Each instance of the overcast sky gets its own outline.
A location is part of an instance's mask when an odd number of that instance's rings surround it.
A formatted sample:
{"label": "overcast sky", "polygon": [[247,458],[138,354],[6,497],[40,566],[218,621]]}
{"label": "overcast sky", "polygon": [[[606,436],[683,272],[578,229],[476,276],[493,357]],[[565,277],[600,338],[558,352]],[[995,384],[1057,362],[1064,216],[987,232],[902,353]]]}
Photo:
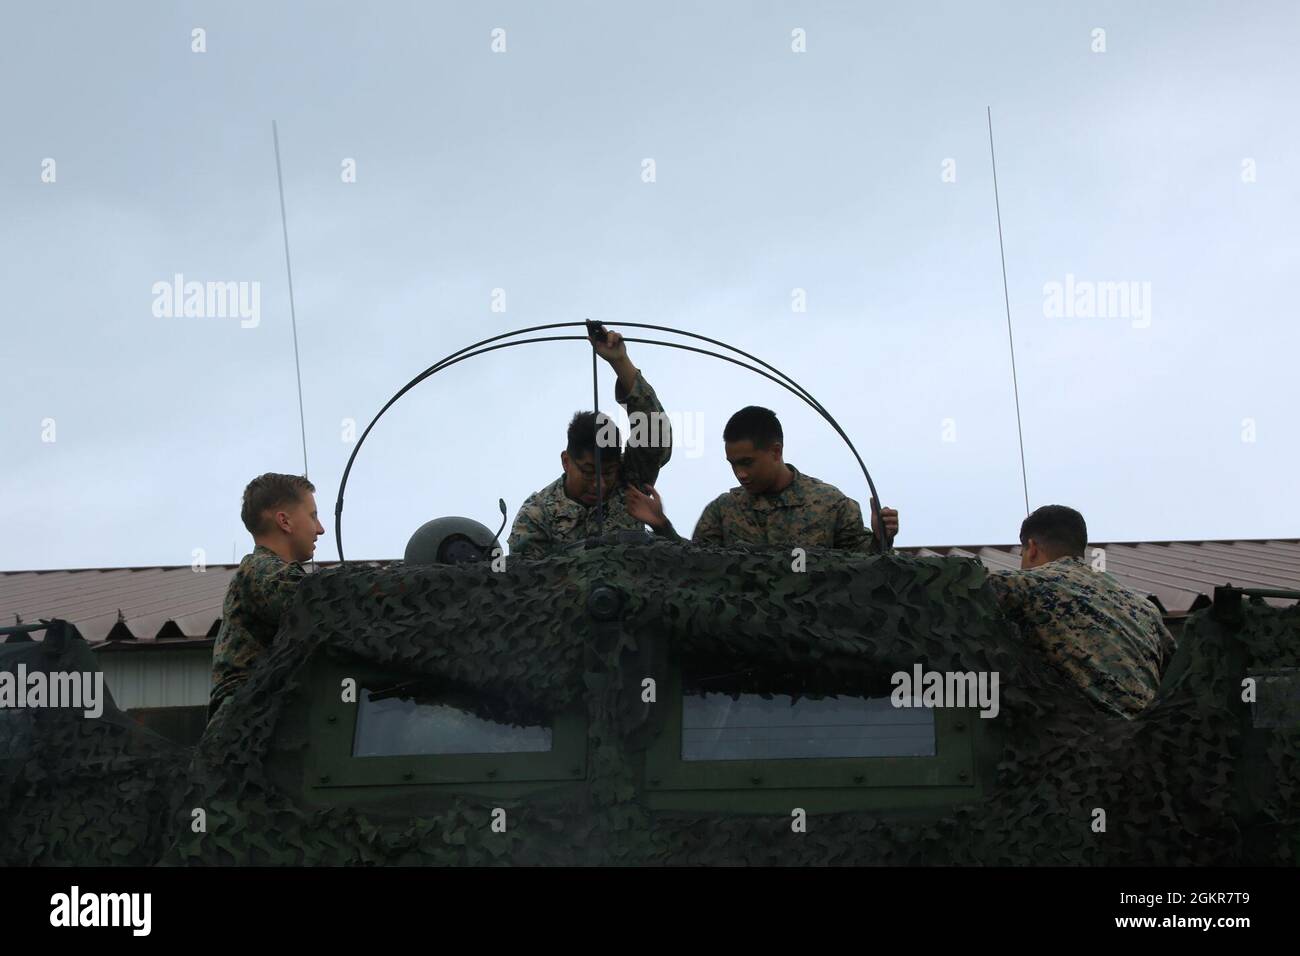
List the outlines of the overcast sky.
{"label": "overcast sky", "polygon": [[[254,3],[7,3],[0,17],[0,270],[4,299],[0,569],[190,564],[197,548],[216,564],[252,549],[238,516],[242,487],[261,471],[301,472],[303,461],[271,122],[278,120],[294,278],[309,471],[327,529],[316,557],[335,558],[332,512],[350,441],[400,386],[447,353],[510,328],[591,318],[669,324],[728,341],[775,364],[812,391],[856,442],[886,503],[901,510],[899,545],[1013,542],[1025,513],[985,107],[992,107],[1030,502],[1078,506],[1097,541],[1300,536],[1298,323],[1300,14],[1295,3]],[[463,513],[496,529],[498,496],[511,508],[559,475],[565,423],[591,400],[589,348],[567,341],[498,351],[435,376],[401,400],[368,438],[348,485],[344,545],[349,557],[399,557],[413,529],[434,516]],[[720,440],[728,414],[747,403],[771,406],[784,421],[787,460],[866,503],[867,487],[849,451],[818,416],[771,382],[705,357],[636,344],[629,350],[669,410],[691,426],[658,484],[677,526],[688,532],[705,503],[734,484]],[[237,282],[258,293],[256,317],[186,316],[156,290],[179,274],[188,282]],[[1123,283],[1127,301],[1087,300],[1104,283]],[[613,373],[602,367],[602,405],[612,403]]]}

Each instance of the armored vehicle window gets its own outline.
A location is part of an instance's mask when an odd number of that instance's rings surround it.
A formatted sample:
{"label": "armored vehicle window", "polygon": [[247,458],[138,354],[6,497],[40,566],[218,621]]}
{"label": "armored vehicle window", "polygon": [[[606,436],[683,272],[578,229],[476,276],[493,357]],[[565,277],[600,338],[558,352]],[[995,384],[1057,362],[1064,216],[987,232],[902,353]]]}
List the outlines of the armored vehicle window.
{"label": "armored vehicle window", "polygon": [[552,713],[541,705],[467,688],[447,679],[354,662],[338,662],[323,657],[314,664],[304,706],[310,741],[303,764],[304,782],[318,799],[355,806],[370,800],[381,802],[410,787],[513,795],[586,779],[587,717],[579,705]]}
{"label": "armored vehicle window", "polygon": [[890,698],[890,677],[864,668],[860,673],[843,673],[831,684],[823,671],[794,662],[751,664],[725,659],[673,661],[663,703],[655,716],[646,753],[645,784],[649,807],[658,810],[752,812],[787,812],[794,806],[829,811],[898,807],[917,809],[947,806],[976,797],[981,784],[975,761],[978,718],[969,709],[895,707]]}
{"label": "armored vehicle window", "polygon": [[551,751],[553,734],[550,726],[514,726],[475,715],[468,703],[458,702],[453,698],[424,699],[415,691],[399,692],[386,695],[366,688],[361,691],[352,754],[357,757],[438,754],[494,754]]}
{"label": "armored vehicle window", "polygon": [[848,697],[796,698],[784,693],[767,697],[752,693],[709,692],[702,689],[683,696],[681,754],[684,761],[713,761],[765,759],[935,756],[934,712],[926,710],[902,710],[892,707],[888,698]]}

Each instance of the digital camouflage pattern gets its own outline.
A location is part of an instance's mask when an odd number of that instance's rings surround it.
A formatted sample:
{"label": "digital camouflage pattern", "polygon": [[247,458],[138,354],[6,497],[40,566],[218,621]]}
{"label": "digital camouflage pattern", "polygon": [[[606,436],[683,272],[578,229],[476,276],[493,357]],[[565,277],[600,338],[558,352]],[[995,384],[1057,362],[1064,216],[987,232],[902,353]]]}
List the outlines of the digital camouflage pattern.
{"label": "digital camouflage pattern", "polygon": [[[604,531],[642,530],[644,525],[627,512],[625,490],[628,481],[639,485],[654,484],[662,467],[671,457],[671,430],[663,408],[654,390],[639,371],[636,382],[627,396],[620,396],[621,386],[616,386],[616,400],[625,407],[634,426],[637,420],[631,416],[641,414],[645,423],[658,422],[657,427],[644,426],[640,434],[634,429],[623,451],[619,485],[605,498]],[[508,542],[511,556],[536,557],[553,552],[597,533],[596,509],[571,498],[565,492],[562,474],[559,479],[525,500],[512,527]]]}
{"label": "digital camouflage pattern", "polygon": [[1031,569],[996,572],[989,579],[1003,611],[1020,629],[1025,638],[1104,711],[1128,718],[1140,713],[1155,697],[1163,669],[1177,648],[1156,607],[1143,596],[1127,588],[1105,572],[1095,571],[1077,557],[1065,557]]}
{"label": "digital camouflage pattern", "polygon": [[799,472],[794,466],[786,464],[796,477],[777,494],[752,495],[738,486],[718,497],[704,509],[692,535],[693,543],[704,546],[770,546],[812,548],[832,548],[867,553],[873,550],[874,538],[871,530],[865,527],[860,505],[834,486]]}
{"label": "digital camouflage pattern", "polygon": [[299,583],[306,575],[305,568],[298,562],[287,562],[268,547],[258,544],[254,551],[243,558],[231,580],[224,599],[221,625],[214,643],[212,672],[213,678],[210,707],[214,711],[248,675],[256,661],[272,643],[284,610],[291,601]]}
{"label": "digital camouflage pattern", "polygon": [[[487,565],[331,568],[305,577],[289,607],[274,644],[210,724],[186,768],[165,740],[75,713],[37,716],[29,742],[14,759],[0,763],[0,864],[101,864],[807,864],[1296,865],[1300,852],[1300,726],[1257,721],[1256,704],[1243,700],[1243,682],[1253,674],[1273,675],[1260,688],[1288,685],[1300,671],[1300,607],[1275,608],[1253,601],[1191,615],[1156,700],[1132,721],[1103,715],[1001,616],[982,564],[970,559],[812,551],[805,574],[792,572],[788,552],[711,549],[658,543],[588,546],[493,573]],[[911,794],[877,794],[878,806],[851,807],[871,797],[870,780],[843,779],[839,808],[816,809],[827,795],[801,788],[775,792],[764,812],[746,808],[754,793],[715,793],[710,808],[659,809],[646,755],[663,734],[667,695],[647,706],[641,693],[647,674],[665,688],[676,661],[763,668],[773,691],[806,695],[888,693],[889,675],[920,663],[928,669],[1000,673],[1002,709],[994,720],[966,710],[947,745],[969,735],[976,758],[969,778],[935,781],[925,807]],[[492,719],[524,721],[576,707],[586,726],[586,759],[573,778],[528,784],[394,782],[331,793],[311,768],[340,686],[318,675],[320,668],[376,667],[401,679],[436,679],[474,697]],[[809,807],[806,833],[791,830],[791,807]],[[503,833],[491,826],[497,809],[509,820]]]}

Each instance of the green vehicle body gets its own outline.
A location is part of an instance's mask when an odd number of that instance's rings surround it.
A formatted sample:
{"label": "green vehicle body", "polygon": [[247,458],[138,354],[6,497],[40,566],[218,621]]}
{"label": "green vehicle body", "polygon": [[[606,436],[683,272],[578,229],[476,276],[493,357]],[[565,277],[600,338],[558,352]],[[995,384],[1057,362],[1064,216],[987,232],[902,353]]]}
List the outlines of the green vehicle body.
{"label": "green vehicle body", "polygon": [[[1156,702],[1133,721],[1104,716],[1049,666],[1000,613],[978,560],[809,550],[802,571],[787,550],[710,549],[624,537],[603,539],[544,560],[454,565],[339,566],[308,575],[269,652],[192,749],[174,744],[137,725],[110,705],[98,720],[70,711],[0,712],[0,861],[6,865],[837,864],[1294,865],[1300,854],[1300,606],[1273,607],[1228,590],[1188,619]],[[976,706],[933,710],[931,753],[906,756],[765,756],[683,759],[683,701],[708,675],[723,698],[784,702],[889,697],[892,674],[932,671],[999,675],[999,712],[986,718]],[[395,697],[414,710],[441,703],[499,728],[543,728],[546,745],[516,752],[360,755],[359,701]],[[20,659],[52,670],[94,670],[93,654],[70,626],[56,621],[42,643],[0,644],[0,670]]]}

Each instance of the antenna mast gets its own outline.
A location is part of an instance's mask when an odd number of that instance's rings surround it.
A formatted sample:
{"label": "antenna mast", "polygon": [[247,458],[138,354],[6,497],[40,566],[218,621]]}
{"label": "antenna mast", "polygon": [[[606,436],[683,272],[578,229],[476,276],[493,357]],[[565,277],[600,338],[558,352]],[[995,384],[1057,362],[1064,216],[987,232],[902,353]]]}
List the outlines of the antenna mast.
{"label": "antenna mast", "polygon": [[1014,350],[1004,247],[997,185],[996,166],[991,115],[991,107],[987,107],[988,123],[995,198],[995,207],[997,214],[998,234],[1002,268],[1008,335],[1010,350],[1018,435],[1026,516],[1030,513],[1023,437]]}
{"label": "antenna mast", "polygon": [[285,254],[294,348],[294,353],[300,415],[300,424],[304,465],[304,478],[309,477],[308,472],[303,403],[296,323],[296,313],[294,300],[286,214],[277,124],[273,119],[273,137],[275,150],[277,177]]}

